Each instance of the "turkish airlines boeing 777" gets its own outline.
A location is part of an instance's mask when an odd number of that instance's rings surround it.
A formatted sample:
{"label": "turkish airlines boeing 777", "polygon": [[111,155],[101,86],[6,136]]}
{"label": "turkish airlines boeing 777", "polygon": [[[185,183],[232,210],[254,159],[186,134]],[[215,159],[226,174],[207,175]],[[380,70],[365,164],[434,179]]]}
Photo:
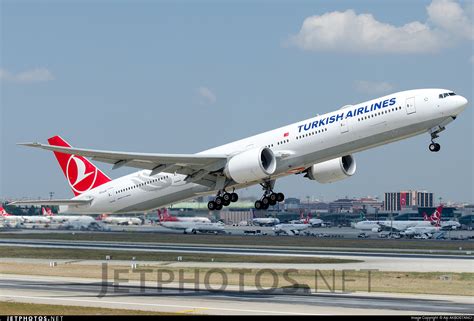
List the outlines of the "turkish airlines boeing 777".
{"label": "turkish airlines boeing 777", "polygon": [[[219,210],[238,199],[235,190],[260,183],[265,191],[262,198],[254,203],[257,209],[265,209],[285,199],[283,194],[274,192],[275,179],[292,174],[302,174],[309,179],[328,184],[351,176],[356,172],[356,163],[352,155],[357,152],[424,133],[429,133],[431,137],[430,151],[436,152],[440,150],[440,145],[434,141],[440,132],[466,108],[468,102],[465,98],[445,89],[420,89],[399,92],[355,105],[347,105],[338,110],[214,148],[195,154],[167,154],[123,152],[74,148],[57,136],[48,139],[49,145],[37,143],[19,144],[53,151],[75,195],[71,200],[18,201],[11,204],[24,205],[59,205],[60,212],[83,213],[122,213],[134,211],[149,211],[176,202],[202,195],[217,195],[208,204],[209,210]],[[114,169],[124,166],[139,168],[140,171],[112,180],[85,158],[112,164]]]}

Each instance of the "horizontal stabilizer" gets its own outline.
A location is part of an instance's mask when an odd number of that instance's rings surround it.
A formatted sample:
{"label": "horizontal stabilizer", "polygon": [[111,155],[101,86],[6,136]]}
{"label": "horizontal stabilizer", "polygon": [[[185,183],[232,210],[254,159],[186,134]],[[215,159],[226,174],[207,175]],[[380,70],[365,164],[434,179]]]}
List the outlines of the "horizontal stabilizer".
{"label": "horizontal stabilizer", "polygon": [[65,199],[57,199],[55,200],[31,200],[15,201],[8,204],[8,205],[21,206],[37,206],[41,205],[58,206],[71,205],[69,206],[86,205],[92,203],[92,199],[75,200]]}

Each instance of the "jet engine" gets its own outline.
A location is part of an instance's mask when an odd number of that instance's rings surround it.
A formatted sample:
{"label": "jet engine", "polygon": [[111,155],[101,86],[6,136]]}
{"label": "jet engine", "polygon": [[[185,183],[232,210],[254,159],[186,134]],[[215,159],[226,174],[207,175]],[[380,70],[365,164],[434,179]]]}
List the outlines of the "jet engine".
{"label": "jet engine", "polygon": [[324,162],[313,165],[307,169],[305,177],[309,178],[309,179],[318,181],[320,183],[330,183],[344,179],[351,176],[355,173],[356,169],[356,163],[354,158],[350,154],[345,156],[341,157]]}
{"label": "jet engine", "polygon": [[224,172],[226,176],[238,183],[244,183],[251,182],[263,179],[273,174],[276,169],[276,159],[271,149],[267,148],[255,148],[243,152],[232,157],[227,163]]}
{"label": "jet engine", "polygon": [[196,230],[193,228],[188,228],[184,230],[184,234],[196,234]]}

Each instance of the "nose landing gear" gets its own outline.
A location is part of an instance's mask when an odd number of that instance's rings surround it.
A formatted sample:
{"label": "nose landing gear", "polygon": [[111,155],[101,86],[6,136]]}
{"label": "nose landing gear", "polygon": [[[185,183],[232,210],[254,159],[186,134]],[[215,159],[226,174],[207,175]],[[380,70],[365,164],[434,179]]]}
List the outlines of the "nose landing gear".
{"label": "nose landing gear", "polygon": [[429,150],[432,152],[437,152],[439,151],[441,147],[440,148],[440,144],[432,142],[429,146]]}
{"label": "nose landing gear", "polygon": [[429,150],[432,152],[436,152],[440,151],[441,147],[440,144],[436,143],[434,140],[440,136],[438,134],[444,130],[445,130],[445,127],[440,127],[439,125],[436,129],[432,130],[430,134],[431,136],[431,143],[429,146]]}

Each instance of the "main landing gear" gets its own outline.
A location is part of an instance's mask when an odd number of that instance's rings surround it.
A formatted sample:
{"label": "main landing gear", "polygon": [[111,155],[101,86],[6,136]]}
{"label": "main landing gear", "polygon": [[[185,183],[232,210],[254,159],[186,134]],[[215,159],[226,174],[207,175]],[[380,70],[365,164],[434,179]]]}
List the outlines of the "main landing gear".
{"label": "main landing gear", "polygon": [[440,144],[434,142],[435,139],[439,137],[439,135],[437,135],[445,129],[445,127],[437,127],[439,128],[431,132],[431,142],[429,146],[429,150],[432,152],[437,152],[441,149]]}
{"label": "main landing gear", "polygon": [[215,199],[211,201],[209,201],[207,206],[209,210],[213,211],[214,210],[221,210],[224,206],[228,206],[232,202],[237,202],[238,200],[238,194],[234,192],[230,193],[229,193],[224,190],[225,191],[219,191]]}
{"label": "main landing gear", "polygon": [[262,186],[264,190],[264,194],[261,199],[256,201],[254,207],[255,205],[255,209],[260,210],[265,210],[269,208],[269,206],[273,206],[277,204],[275,203],[282,202],[285,198],[285,197],[283,193],[277,193],[273,192],[272,187],[273,184],[269,183],[264,183],[266,184],[262,184]]}

